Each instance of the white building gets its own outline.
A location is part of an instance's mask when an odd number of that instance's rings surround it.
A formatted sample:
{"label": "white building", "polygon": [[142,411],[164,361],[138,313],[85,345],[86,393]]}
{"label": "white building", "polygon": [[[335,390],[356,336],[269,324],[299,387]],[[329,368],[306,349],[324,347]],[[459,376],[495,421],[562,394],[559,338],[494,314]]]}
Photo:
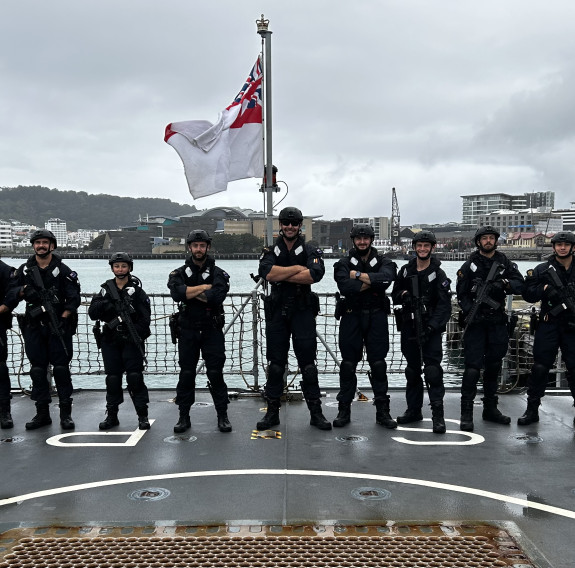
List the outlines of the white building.
{"label": "white building", "polygon": [[388,217],[371,217],[367,218],[353,218],[353,224],[368,224],[372,226],[374,230],[375,234],[375,240],[380,241],[388,240],[390,237],[390,221]]}
{"label": "white building", "polygon": [[12,250],[13,246],[12,245],[12,227],[10,223],[2,220],[0,220],[0,250]]}
{"label": "white building", "polygon": [[56,218],[50,218],[45,224],[45,228],[51,231],[55,235],[58,247],[66,247],[68,239],[67,236],[67,226],[66,221]]}

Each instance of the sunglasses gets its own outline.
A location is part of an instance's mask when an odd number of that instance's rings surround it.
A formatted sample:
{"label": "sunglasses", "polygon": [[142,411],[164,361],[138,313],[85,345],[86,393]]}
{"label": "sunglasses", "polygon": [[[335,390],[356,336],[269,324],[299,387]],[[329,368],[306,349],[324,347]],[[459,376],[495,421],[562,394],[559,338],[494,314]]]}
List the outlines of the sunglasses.
{"label": "sunglasses", "polygon": [[297,227],[301,224],[299,221],[282,220],[280,221],[282,225],[288,227],[288,226]]}

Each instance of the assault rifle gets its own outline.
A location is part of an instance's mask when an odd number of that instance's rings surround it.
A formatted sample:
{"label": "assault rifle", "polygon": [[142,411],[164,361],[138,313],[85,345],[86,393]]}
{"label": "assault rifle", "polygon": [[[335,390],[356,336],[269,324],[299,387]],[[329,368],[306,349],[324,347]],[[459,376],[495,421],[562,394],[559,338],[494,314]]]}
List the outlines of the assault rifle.
{"label": "assault rifle", "polygon": [[423,315],[425,311],[425,306],[423,303],[419,290],[419,276],[416,274],[410,277],[412,292],[412,297],[411,316],[414,324],[415,332],[415,340],[418,346],[420,358],[420,363],[423,367],[424,362],[423,359],[423,340],[425,333],[423,322]]}
{"label": "assault rifle", "polygon": [[569,286],[567,286],[563,283],[554,266],[550,265],[547,271],[549,275],[554,288],[559,294],[560,303],[554,307],[552,309],[549,313],[554,316],[563,311],[570,311],[571,316],[575,317],[575,302]]}
{"label": "assault rifle", "polygon": [[51,333],[58,338],[62,345],[66,356],[70,356],[69,355],[64,339],[61,322],[54,308],[54,303],[60,302],[53,292],[45,288],[38,266],[34,265],[30,269],[35,287],[40,297],[41,305],[30,312],[33,317],[41,313],[46,314],[48,321],[48,325]]}
{"label": "assault rifle", "polygon": [[485,304],[495,310],[500,308],[501,304],[489,296],[489,292],[501,266],[498,262],[494,261],[486,278],[478,287],[474,304],[467,317],[461,340],[465,336],[470,324],[474,321],[481,306]]}
{"label": "assault rifle", "polygon": [[113,281],[109,281],[106,286],[114,303],[115,308],[118,316],[112,321],[105,324],[107,326],[111,329],[116,329],[121,323],[128,332],[130,339],[137,347],[146,365],[147,365],[147,361],[144,350],[142,345],[142,341],[135,327],[131,317],[131,314],[135,312],[133,306],[122,299],[119,294],[116,286]]}

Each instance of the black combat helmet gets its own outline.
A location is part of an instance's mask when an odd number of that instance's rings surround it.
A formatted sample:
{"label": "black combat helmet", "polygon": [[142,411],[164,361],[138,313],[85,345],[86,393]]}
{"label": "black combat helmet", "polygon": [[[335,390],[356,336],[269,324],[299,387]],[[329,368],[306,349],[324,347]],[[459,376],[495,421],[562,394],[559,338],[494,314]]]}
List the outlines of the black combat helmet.
{"label": "black combat helmet", "polygon": [[285,207],[280,211],[279,216],[279,220],[282,224],[284,221],[295,222],[300,225],[303,221],[303,216],[302,211],[295,207]]}
{"label": "black combat helmet", "polygon": [[127,263],[131,272],[133,269],[133,260],[129,254],[125,252],[117,252],[112,255],[109,260],[109,265],[112,267],[114,263],[118,263],[122,262]]}
{"label": "black combat helmet", "polygon": [[432,232],[427,230],[422,230],[413,237],[412,242],[412,246],[414,249],[417,242],[430,242],[434,247],[437,243],[436,235]]}
{"label": "black combat helmet", "polygon": [[493,226],[487,225],[479,228],[476,232],[474,238],[475,245],[479,247],[479,239],[484,235],[491,234],[495,235],[496,241],[500,238],[500,234]]}
{"label": "black combat helmet", "polygon": [[55,250],[57,247],[57,242],[56,238],[52,232],[46,229],[38,229],[33,232],[30,237],[30,243],[33,244],[36,240],[45,238],[50,240],[53,244]]}
{"label": "black combat helmet", "polygon": [[375,232],[372,226],[368,224],[362,223],[357,223],[359,224],[354,224],[352,229],[350,233],[350,237],[352,240],[356,237],[360,236],[369,237],[373,241],[375,236]]}
{"label": "black combat helmet", "polygon": [[186,242],[188,246],[194,242],[204,242],[211,246],[212,240],[208,233],[204,230],[192,230],[187,237]]}
{"label": "black combat helmet", "polygon": [[551,243],[553,244],[561,242],[570,243],[568,244],[575,245],[575,236],[572,232],[568,231],[560,231],[555,234],[551,239]]}

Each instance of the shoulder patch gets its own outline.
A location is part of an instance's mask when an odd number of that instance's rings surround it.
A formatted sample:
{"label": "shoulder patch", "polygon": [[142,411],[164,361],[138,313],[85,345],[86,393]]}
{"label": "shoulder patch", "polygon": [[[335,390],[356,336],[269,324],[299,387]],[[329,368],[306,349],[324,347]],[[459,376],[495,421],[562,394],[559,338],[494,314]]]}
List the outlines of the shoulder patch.
{"label": "shoulder patch", "polygon": [[169,276],[174,276],[178,274],[178,270],[173,270],[172,273],[171,271]]}
{"label": "shoulder patch", "polygon": [[228,280],[230,279],[230,277],[228,273],[222,270],[222,273],[224,277]]}
{"label": "shoulder patch", "polygon": [[464,274],[462,270],[460,270],[462,269],[458,270],[457,274],[458,278],[463,278],[464,276]]}
{"label": "shoulder patch", "polygon": [[449,288],[450,284],[451,284],[451,280],[448,278],[446,278],[441,284],[442,287],[445,288]]}
{"label": "shoulder patch", "polygon": [[323,250],[319,248],[317,248],[316,251],[315,251],[318,256],[323,256]]}
{"label": "shoulder patch", "polygon": [[533,269],[529,269],[526,274],[527,274],[528,277],[532,277],[534,272]]}

